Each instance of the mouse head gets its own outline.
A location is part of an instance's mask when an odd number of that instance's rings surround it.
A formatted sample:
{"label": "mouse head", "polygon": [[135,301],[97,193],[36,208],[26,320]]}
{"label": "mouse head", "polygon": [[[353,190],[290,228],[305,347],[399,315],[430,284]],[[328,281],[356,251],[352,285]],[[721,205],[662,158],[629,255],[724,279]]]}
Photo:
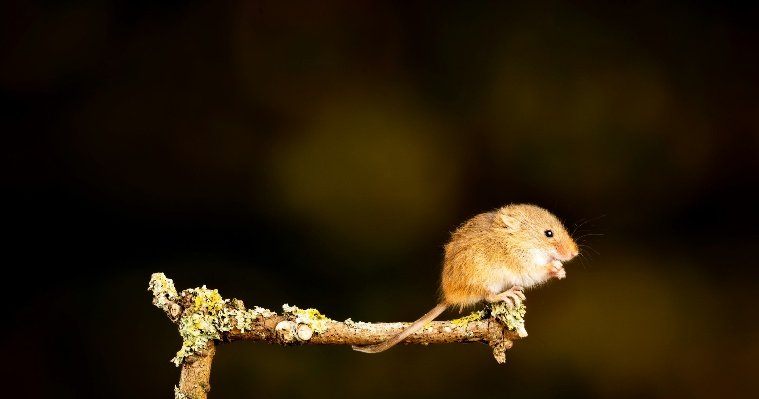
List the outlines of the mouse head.
{"label": "mouse head", "polygon": [[512,204],[501,208],[497,211],[494,223],[496,228],[503,229],[510,242],[521,247],[522,252],[527,253],[535,265],[542,265],[554,261],[564,262],[572,259],[580,252],[577,245],[557,217],[548,211],[538,206],[526,204]]}

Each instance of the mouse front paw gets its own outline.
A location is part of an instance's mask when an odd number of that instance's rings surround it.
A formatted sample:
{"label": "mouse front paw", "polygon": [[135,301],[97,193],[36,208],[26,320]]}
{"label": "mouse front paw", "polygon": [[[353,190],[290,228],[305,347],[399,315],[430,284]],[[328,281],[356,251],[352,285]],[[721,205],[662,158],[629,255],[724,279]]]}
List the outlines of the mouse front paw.
{"label": "mouse front paw", "polygon": [[562,279],[566,277],[566,272],[561,262],[557,260],[553,260],[549,265],[549,276],[553,278]]}

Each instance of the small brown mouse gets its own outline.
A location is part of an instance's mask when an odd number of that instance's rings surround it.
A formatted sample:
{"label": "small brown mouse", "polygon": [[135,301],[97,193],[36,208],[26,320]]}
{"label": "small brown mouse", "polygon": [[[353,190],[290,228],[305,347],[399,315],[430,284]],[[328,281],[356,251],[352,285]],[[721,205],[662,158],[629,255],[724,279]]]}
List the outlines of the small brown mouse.
{"label": "small brown mouse", "polygon": [[460,309],[484,301],[491,303],[505,301],[510,308],[525,299],[524,288],[535,286],[554,278],[561,279],[567,276],[562,264],[578,255],[578,247],[557,217],[541,207],[528,204],[510,204],[490,212],[479,214],[468,220],[455,230],[445,248],[441,285],[442,297],[438,305],[397,335],[381,343],[364,346],[353,346],[354,350],[369,353],[377,353],[389,349],[437,317],[447,308],[456,306]]}

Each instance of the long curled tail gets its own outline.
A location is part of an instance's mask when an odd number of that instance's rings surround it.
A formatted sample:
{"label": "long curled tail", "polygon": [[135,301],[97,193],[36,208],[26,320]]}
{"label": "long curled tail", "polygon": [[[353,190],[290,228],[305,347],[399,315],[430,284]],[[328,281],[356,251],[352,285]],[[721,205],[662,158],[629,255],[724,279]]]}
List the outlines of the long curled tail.
{"label": "long curled tail", "polygon": [[352,349],[360,352],[369,353],[378,353],[386,350],[392,347],[402,341],[407,337],[418,330],[437,317],[447,309],[448,305],[444,303],[439,303],[438,305],[395,336],[383,342],[373,345],[359,346],[353,345]]}

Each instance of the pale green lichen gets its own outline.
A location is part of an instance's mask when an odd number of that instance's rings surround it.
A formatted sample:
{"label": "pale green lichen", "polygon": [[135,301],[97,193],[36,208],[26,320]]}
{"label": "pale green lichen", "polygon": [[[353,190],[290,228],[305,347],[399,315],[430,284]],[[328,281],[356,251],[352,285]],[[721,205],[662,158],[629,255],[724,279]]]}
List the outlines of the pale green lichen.
{"label": "pale green lichen", "polygon": [[179,324],[179,331],[184,343],[172,361],[178,367],[185,358],[205,348],[208,341],[221,338],[218,325],[219,318],[215,315],[194,313],[181,317]]}
{"label": "pale green lichen", "polygon": [[153,301],[154,305],[165,311],[167,311],[178,297],[173,281],[165,276],[163,273],[153,273],[150,280],[148,290],[153,292]]}
{"label": "pale green lichen", "polygon": [[175,399],[189,399],[189,397],[183,393],[181,391],[178,386],[174,386],[174,391]]}
{"label": "pale green lichen", "polygon": [[475,311],[468,315],[457,319],[451,320],[450,323],[456,326],[462,326],[467,324],[470,322],[483,320],[485,317],[485,312],[482,310],[478,311]]}
{"label": "pale green lichen", "polygon": [[247,330],[252,330],[253,322],[260,316],[267,318],[276,315],[276,313],[264,308],[256,306],[252,309],[245,309],[240,300],[232,300],[239,302],[229,307],[224,307],[221,311],[219,315],[221,322],[219,329],[222,331],[230,331],[233,325],[231,321],[235,321],[234,326],[244,333]]}
{"label": "pale green lichen", "polygon": [[353,321],[352,318],[349,318],[344,321],[345,325],[352,328],[364,328],[371,327],[374,325],[371,323],[369,323],[361,321]]}
{"label": "pale green lichen", "polygon": [[291,306],[287,304],[283,304],[283,310],[285,314],[290,314],[296,316],[295,323],[302,323],[310,326],[314,333],[322,333],[328,329],[327,323],[334,321],[320,313],[317,309],[310,308],[308,309],[301,309],[296,306]]}
{"label": "pale green lichen", "polygon": [[500,303],[496,303],[489,306],[489,311],[491,316],[505,325],[509,330],[516,331],[521,338],[527,336],[524,317],[526,313],[526,309],[525,305],[521,303],[511,308],[501,301]]}
{"label": "pale green lichen", "polygon": [[249,310],[245,309],[244,304],[239,300],[223,299],[217,290],[209,290],[205,285],[200,288],[189,289],[182,292],[182,297],[189,297],[191,306],[184,313],[179,322],[179,332],[183,341],[182,346],[172,361],[178,367],[186,357],[204,349],[210,340],[216,340],[221,338],[221,333],[231,331],[234,327],[243,332],[252,329],[253,323],[259,316],[268,317],[276,314],[272,311],[259,307]]}

